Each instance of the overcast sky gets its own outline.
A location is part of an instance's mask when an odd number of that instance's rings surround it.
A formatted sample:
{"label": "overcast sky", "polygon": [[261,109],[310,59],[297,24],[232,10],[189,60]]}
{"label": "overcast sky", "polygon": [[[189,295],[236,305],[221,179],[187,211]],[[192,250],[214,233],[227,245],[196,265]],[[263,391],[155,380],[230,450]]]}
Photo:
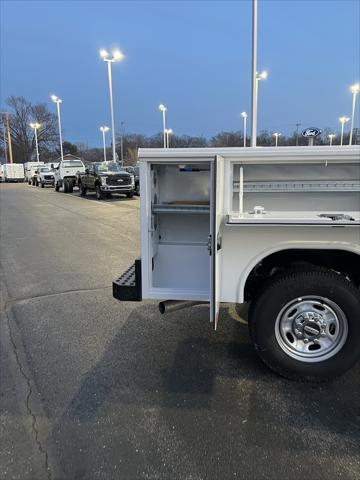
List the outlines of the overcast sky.
{"label": "overcast sky", "polygon": [[[34,102],[47,102],[53,110],[54,106],[49,100],[49,95],[55,93],[63,99],[62,110],[64,139],[74,142],[87,142],[92,146],[101,145],[99,126],[110,122],[106,65],[99,57],[99,48],[119,47],[126,55],[125,61],[114,65],[113,73],[116,127],[124,120],[126,131],[152,134],[162,130],[161,117],[158,106],[162,101],[168,108],[168,125],[177,133],[210,136],[221,130],[236,130],[242,127],[240,111],[250,111],[251,96],[251,1],[160,1],[133,2],[109,1],[7,1],[1,0],[1,106],[9,95],[24,96]],[[351,112],[351,94],[348,87],[359,80],[359,0],[261,0],[259,4],[259,34],[258,69],[269,70],[269,78],[260,84],[258,129],[288,133],[294,130],[296,121],[308,126],[338,128],[337,117]]]}

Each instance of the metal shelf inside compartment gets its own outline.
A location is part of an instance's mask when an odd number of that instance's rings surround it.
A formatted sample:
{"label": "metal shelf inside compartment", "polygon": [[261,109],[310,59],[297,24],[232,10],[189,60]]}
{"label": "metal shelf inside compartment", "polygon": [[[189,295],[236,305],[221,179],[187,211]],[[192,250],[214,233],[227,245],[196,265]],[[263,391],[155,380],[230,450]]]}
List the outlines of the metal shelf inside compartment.
{"label": "metal shelf inside compartment", "polygon": [[210,205],[203,203],[199,204],[193,203],[195,204],[189,203],[163,203],[161,204],[152,204],[152,212],[157,214],[162,213],[169,213],[192,214],[209,214],[210,210]]}

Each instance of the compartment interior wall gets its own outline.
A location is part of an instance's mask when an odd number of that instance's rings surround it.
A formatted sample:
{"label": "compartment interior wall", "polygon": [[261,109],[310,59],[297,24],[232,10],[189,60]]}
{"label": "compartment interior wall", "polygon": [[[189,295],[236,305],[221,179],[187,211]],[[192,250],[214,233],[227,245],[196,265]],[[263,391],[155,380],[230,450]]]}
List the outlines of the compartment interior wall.
{"label": "compartment interior wall", "polygon": [[210,230],[210,221],[209,214],[172,214],[169,213],[157,215],[157,220],[159,237],[158,240],[161,244],[166,242],[187,244],[188,243],[199,243],[206,244]]}
{"label": "compartment interior wall", "polygon": [[196,164],[184,162],[188,166],[201,171],[180,171],[179,164],[171,165],[152,165],[152,201],[156,204],[164,204],[173,203],[175,208],[173,212],[152,214],[152,225],[155,230],[152,235],[153,243],[152,274],[152,288],[162,288],[195,291],[208,294],[210,287],[209,281],[210,275],[210,258],[207,247],[208,236],[210,232],[210,213],[181,213],[175,210],[177,204],[201,203],[210,204],[210,164]]}
{"label": "compartment interior wall", "polygon": [[183,163],[187,165],[191,165],[193,169],[197,169],[201,171],[181,171],[178,165],[154,165],[153,167],[156,179],[156,185],[155,189],[157,194],[156,203],[165,203],[187,201],[195,201],[208,202],[210,198],[210,164],[192,164],[188,162]]}

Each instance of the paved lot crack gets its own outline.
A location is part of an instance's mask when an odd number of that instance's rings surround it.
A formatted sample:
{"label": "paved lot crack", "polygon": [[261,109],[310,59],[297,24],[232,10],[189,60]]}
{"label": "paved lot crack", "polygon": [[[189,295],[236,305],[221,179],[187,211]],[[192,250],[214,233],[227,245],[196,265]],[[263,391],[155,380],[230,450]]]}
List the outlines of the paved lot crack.
{"label": "paved lot crack", "polygon": [[68,295],[74,293],[84,293],[105,290],[113,287],[111,286],[113,285],[107,285],[109,286],[91,288],[77,289],[73,289],[67,290],[60,292],[51,293],[47,293],[25,297],[15,298],[8,301],[8,304],[12,304],[21,302],[25,302],[30,301],[35,299],[57,297],[57,296]]}
{"label": "paved lot crack", "polygon": [[26,383],[27,387],[27,393],[25,403],[26,409],[32,421],[32,432],[38,449],[40,453],[44,459],[44,466],[45,470],[48,480],[53,480],[52,472],[49,463],[48,453],[47,450],[42,443],[39,437],[39,427],[37,417],[33,411],[31,405],[31,399],[33,392],[30,379],[26,373],[23,366],[18,352],[18,348],[15,341],[13,333],[10,319],[6,307],[5,312],[6,321],[9,333],[10,341],[19,371],[21,375],[24,379]]}

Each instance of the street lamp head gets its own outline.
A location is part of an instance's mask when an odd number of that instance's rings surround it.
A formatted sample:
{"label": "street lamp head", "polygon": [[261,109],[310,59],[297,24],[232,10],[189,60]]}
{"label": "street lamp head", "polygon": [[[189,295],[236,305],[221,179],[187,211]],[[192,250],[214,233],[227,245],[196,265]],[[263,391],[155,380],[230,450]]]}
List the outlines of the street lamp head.
{"label": "street lamp head", "polygon": [[51,100],[55,103],[62,103],[62,100],[58,97],[55,95],[51,95]]}
{"label": "street lamp head", "polygon": [[277,132],[273,133],[274,138],[275,137],[277,137],[281,136],[281,133],[278,133]]}
{"label": "street lamp head", "polygon": [[113,52],[113,60],[116,61],[120,61],[125,57],[123,53],[118,49],[114,51]]}
{"label": "street lamp head", "polygon": [[248,116],[246,112],[242,112],[241,115],[243,118],[247,118]]}
{"label": "street lamp head", "polygon": [[329,138],[331,139],[335,137],[337,135],[333,134],[329,134],[328,137]]}
{"label": "street lamp head", "polygon": [[105,132],[109,131],[109,127],[105,126],[101,126],[100,129],[100,131]]}
{"label": "street lamp head", "polygon": [[112,57],[110,59],[110,55],[108,51],[104,49],[103,49],[101,50],[100,51],[100,55],[101,57],[104,61],[113,62],[122,60],[125,56],[124,55],[119,49],[114,50],[112,53]]}
{"label": "street lamp head", "polygon": [[171,128],[169,129],[165,129],[165,133],[168,134],[173,134],[173,130]]}
{"label": "street lamp head", "polygon": [[349,117],[343,116],[341,117],[339,117],[339,119],[340,123],[344,124],[349,121]]}
{"label": "street lamp head", "polygon": [[30,127],[34,129],[39,129],[41,126],[42,125],[37,122],[32,122],[31,124],[30,122]]}
{"label": "street lamp head", "polygon": [[101,58],[105,59],[104,60],[108,58],[109,57],[109,53],[106,51],[108,50],[102,49],[101,48],[100,53]]}
{"label": "street lamp head", "polygon": [[257,79],[258,80],[263,80],[267,78],[268,76],[268,72],[264,70],[265,71],[260,72],[262,73],[257,73],[256,77]]}
{"label": "street lamp head", "polygon": [[166,111],[168,109],[162,104],[159,105],[159,110],[162,112]]}
{"label": "street lamp head", "polygon": [[352,93],[356,94],[360,92],[360,83],[356,83],[358,84],[355,84],[350,87],[352,92]]}

